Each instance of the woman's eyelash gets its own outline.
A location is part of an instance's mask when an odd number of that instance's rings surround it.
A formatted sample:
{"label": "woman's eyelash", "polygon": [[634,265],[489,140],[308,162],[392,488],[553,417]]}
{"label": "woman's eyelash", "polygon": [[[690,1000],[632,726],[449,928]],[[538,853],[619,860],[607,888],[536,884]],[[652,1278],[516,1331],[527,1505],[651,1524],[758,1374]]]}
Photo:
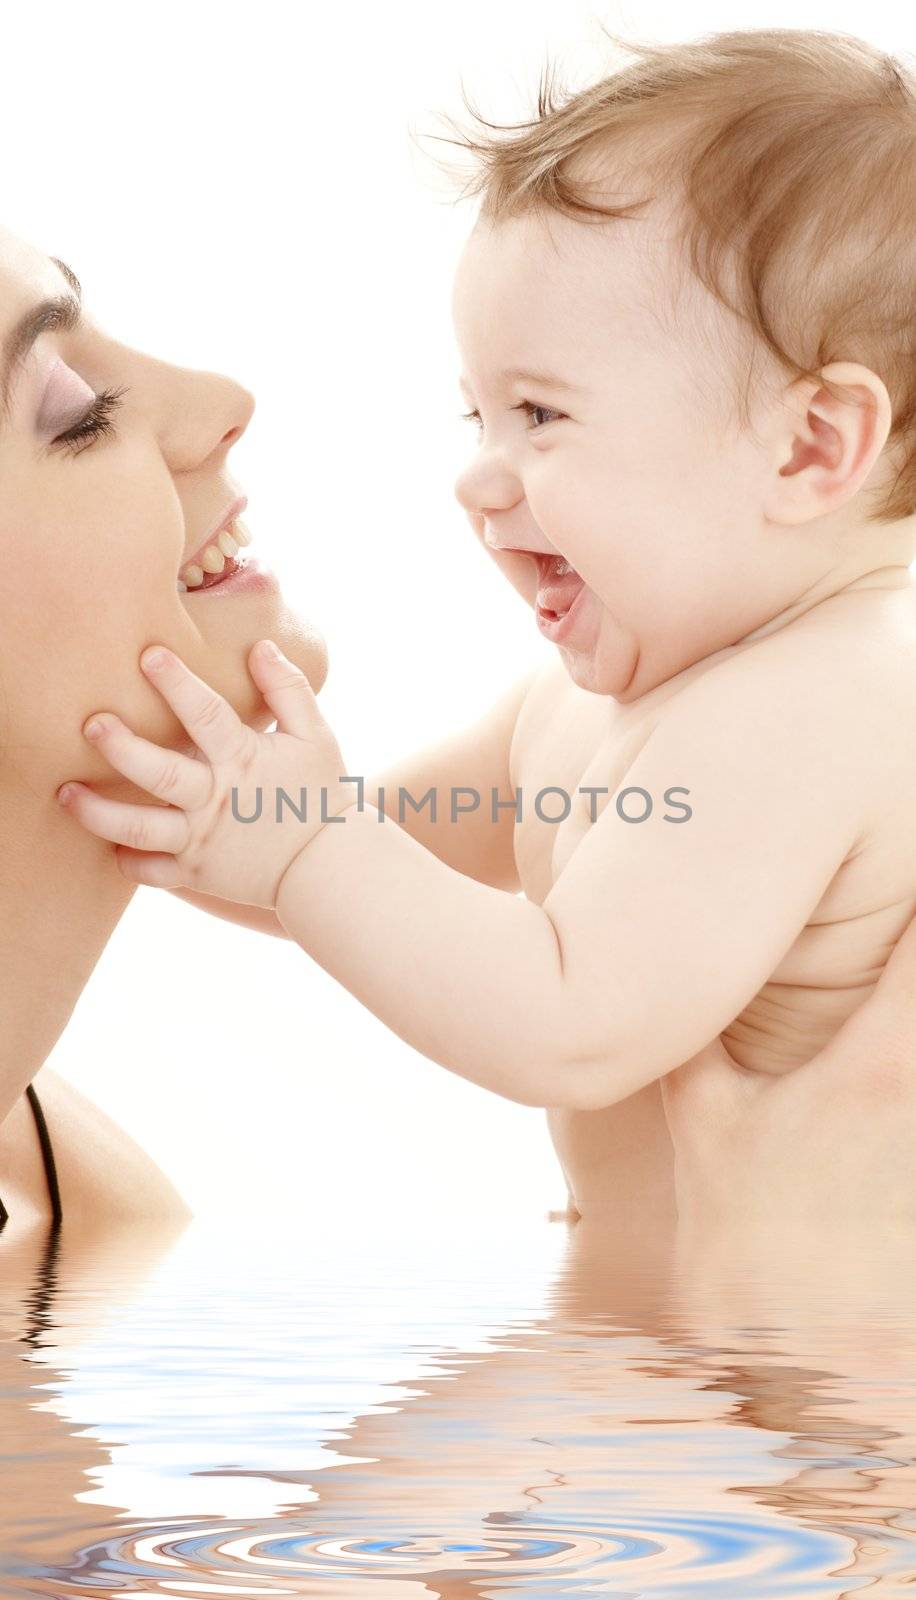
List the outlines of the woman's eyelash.
{"label": "woman's eyelash", "polygon": [[[510,408],[514,410],[539,411],[551,412],[554,417],[561,418],[563,414],[548,407],[524,401],[517,406]],[[468,421],[480,421],[480,415],[477,410],[473,410],[466,413],[461,414],[461,419]]]}
{"label": "woman's eyelash", "polygon": [[78,454],[102,436],[114,432],[113,414],[121,404],[122,396],[128,392],[126,386],[119,389],[107,389],[97,394],[89,409],[79,421],[53,440],[51,444],[64,446],[74,454]]}

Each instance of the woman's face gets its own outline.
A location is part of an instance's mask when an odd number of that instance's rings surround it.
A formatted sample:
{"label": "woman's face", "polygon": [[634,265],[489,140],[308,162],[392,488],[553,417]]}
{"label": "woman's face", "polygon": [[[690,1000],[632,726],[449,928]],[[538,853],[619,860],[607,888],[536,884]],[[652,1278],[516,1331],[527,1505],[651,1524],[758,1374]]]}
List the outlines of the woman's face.
{"label": "woman's face", "polygon": [[[168,645],[252,725],[265,729],[274,720],[246,669],[247,652],[259,637],[272,637],[319,691],[327,675],[327,649],[319,632],[287,609],[272,574],[265,588],[179,592],[177,574],[244,489],[226,465],[229,452],[248,424],[255,404],[250,392],[229,377],[167,364],[115,341],[84,314],[71,326],[45,326],[12,374],[6,370],[7,343],[19,321],[42,300],[80,299],[68,268],[0,229],[0,782],[16,774],[46,799],[67,776],[96,784],[119,777],[82,736],[81,727],[92,710],[112,710],[141,736],[176,747],[187,743],[187,733],[138,668],[140,652],[155,640]],[[60,438],[86,419],[98,392],[121,392],[109,414],[110,430],[66,442]],[[258,557],[256,522],[249,555]]]}

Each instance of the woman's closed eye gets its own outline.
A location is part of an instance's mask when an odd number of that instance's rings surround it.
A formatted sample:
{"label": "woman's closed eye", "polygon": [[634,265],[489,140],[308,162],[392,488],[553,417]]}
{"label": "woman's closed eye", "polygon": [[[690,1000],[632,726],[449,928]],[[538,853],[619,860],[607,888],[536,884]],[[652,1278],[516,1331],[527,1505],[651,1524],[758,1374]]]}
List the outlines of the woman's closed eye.
{"label": "woman's closed eye", "polygon": [[114,433],[113,414],[122,403],[122,396],[128,392],[126,386],[119,389],[108,389],[96,394],[90,407],[76,423],[52,439],[51,446],[62,446],[77,455],[104,435]]}
{"label": "woman's closed eye", "polygon": [[[562,419],[564,414],[549,408],[525,401],[521,401],[520,405],[510,408],[514,410],[521,410],[529,412],[541,412],[555,419]],[[462,414],[462,420],[481,422],[479,413],[476,409]],[[543,426],[548,424],[540,424]]]}

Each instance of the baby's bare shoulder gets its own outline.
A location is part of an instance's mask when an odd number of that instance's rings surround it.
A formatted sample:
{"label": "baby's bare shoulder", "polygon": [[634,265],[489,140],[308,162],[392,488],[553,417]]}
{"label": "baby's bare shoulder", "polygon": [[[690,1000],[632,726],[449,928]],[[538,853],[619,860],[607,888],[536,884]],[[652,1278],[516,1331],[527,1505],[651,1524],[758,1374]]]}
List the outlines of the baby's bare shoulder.
{"label": "baby's bare shoulder", "polygon": [[911,785],[916,798],[916,742],[910,736],[916,705],[916,596],[911,589],[883,590],[847,591],[788,626],[727,657],[678,696],[676,710],[692,731],[706,722],[712,736],[716,727],[727,728],[732,745],[772,749],[779,761],[797,760],[799,781],[825,762],[835,773],[837,781],[856,785],[865,806],[880,805],[887,777]]}
{"label": "baby's bare shoulder", "polygon": [[[790,625],[725,658],[708,674],[710,694],[752,692],[767,684],[786,695],[792,692],[799,731],[816,737],[817,729],[802,725],[801,709],[818,707],[830,723],[833,709],[841,716],[863,715],[893,718],[909,714],[916,688],[916,591],[908,588],[895,590],[857,590],[838,595]],[[785,716],[793,712],[793,703],[782,702]],[[693,688],[702,693],[702,679]]]}
{"label": "baby's bare shoulder", "polygon": [[[864,589],[837,596],[812,623],[810,629],[800,629],[794,644],[797,667],[810,666],[827,707],[834,707],[845,717],[854,719],[857,730],[864,735],[871,729],[873,739],[889,737],[895,746],[900,742],[892,736],[897,728],[910,730],[916,705],[916,588],[909,586],[897,589]],[[907,738],[907,746],[916,756],[916,743]]]}
{"label": "baby's bare shoulder", "polygon": [[916,583],[912,579],[901,587],[850,590],[836,596],[801,619],[797,629],[786,629],[787,635],[795,634],[797,643],[813,648],[846,650],[854,648],[855,653],[838,663],[840,674],[855,676],[856,666],[880,674],[888,673],[904,682],[916,671]]}

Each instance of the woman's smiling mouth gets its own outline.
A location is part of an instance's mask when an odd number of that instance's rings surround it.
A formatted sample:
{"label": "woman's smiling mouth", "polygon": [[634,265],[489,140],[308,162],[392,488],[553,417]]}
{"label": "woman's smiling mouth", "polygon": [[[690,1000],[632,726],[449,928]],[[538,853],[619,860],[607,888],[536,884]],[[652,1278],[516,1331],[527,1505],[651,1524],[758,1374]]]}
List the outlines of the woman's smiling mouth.
{"label": "woman's smiling mouth", "polygon": [[251,542],[251,534],[240,518],[236,517],[179,569],[178,580],[179,592],[216,586],[240,568],[244,564],[237,559],[239,548],[246,546]]}

